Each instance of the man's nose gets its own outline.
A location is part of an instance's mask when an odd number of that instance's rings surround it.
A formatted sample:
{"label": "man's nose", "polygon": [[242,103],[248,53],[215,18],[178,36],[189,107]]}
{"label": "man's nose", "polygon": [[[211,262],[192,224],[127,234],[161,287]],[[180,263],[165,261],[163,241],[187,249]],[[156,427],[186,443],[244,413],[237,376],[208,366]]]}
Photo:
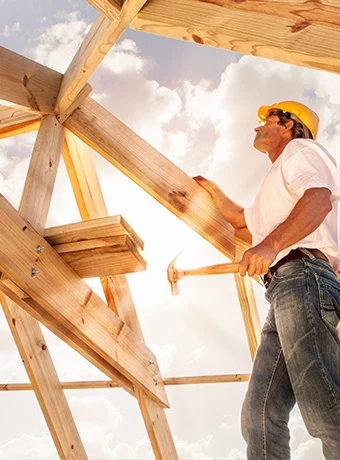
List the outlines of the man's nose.
{"label": "man's nose", "polygon": [[258,126],[254,128],[254,130],[256,133],[260,131],[261,130],[261,126]]}

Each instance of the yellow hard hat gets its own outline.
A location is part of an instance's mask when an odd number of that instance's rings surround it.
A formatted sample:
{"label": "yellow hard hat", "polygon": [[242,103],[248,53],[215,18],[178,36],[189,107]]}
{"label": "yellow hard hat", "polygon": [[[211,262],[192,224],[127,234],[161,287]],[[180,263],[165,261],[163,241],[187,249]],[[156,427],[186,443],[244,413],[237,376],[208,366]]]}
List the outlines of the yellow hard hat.
{"label": "yellow hard hat", "polygon": [[295,101],[285,101],[277,103],[268,106],[261,106],[258,110],[258,119],[260,123],[265,122],[269,112],[276,109],[280,109],[284,112],[288,112],[296,116],[310,131],[312,135],[314,140],[316,139],[319,125],[319,118],[317,114],[313,111],[303,104]]}

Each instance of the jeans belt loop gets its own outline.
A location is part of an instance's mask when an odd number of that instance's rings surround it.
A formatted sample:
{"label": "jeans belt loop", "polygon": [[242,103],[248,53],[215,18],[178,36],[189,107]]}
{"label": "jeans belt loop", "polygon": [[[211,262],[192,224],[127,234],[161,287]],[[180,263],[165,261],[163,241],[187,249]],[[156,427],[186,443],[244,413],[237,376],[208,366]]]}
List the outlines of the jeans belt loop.
{"label": "jeans belt loop", "polygon": [[[310,260],[314,260],[319,257],[328,262],[326,256],[320,251],[316,249],[298,248],[290,251],[286,256],[281,259],[272,267],[270,267],[267,274],[261,276],[264,286],[267,290],[269,284],[275,273],[281,266],[288,262],[292,260],[304,258],[308,257]],[[315,256],[312,251],[316,252]]]}

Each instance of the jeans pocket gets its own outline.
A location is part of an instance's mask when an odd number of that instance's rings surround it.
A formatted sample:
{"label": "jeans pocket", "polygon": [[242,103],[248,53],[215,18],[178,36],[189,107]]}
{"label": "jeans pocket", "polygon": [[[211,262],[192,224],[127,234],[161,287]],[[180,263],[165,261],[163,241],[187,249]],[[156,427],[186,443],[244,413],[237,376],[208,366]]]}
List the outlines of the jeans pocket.
{"label": "jeans pocket", "polygon": [[337,328],[339,324],[340,318],[340,282],[332,279],[320,277],[317,275],[315,275],[319,291],[320,300],[321,316],[324,321],[329,324],[333,327]]}

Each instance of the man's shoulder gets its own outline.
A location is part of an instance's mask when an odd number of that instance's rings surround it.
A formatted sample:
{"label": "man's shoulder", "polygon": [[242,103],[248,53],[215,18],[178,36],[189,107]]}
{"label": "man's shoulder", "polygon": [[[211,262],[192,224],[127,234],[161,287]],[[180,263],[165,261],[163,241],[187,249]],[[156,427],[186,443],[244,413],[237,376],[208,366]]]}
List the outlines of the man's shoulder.
{"label": "man's shoulder", "polygon": [[320,160],[328,158],[330,160],[334,163],[336,163],[334,158],[323,145],[316,141],[311,139],[297,138],[290,141],[285,148],[283,152],[282,159],[285,164],[289,159],[294,157],[299,158],[301,153],[305,153],[307,156],[313,153],[315,155],[316,153]]}

